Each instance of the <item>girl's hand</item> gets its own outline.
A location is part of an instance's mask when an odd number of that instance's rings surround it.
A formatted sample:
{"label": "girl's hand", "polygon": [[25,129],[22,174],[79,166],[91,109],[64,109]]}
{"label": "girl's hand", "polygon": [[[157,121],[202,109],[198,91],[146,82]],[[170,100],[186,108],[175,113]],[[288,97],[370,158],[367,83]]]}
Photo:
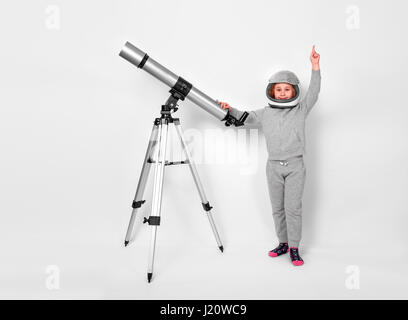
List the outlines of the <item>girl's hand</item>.
{"label": "girl's hand", "polygon": [[221,109],[226,109],[231,110],[232,107],[227,103],[225,102],[221,102],[217,100],[217,103],[223,108]]}
{"label": "girl's hand", "polygon": [[320,54],[318,54],[315,50],[315,45],[313,45],[312,52],[310,56],[310,60],[312,64],[312,68],[315,70],[319,70],[320,68],[319,66]]}

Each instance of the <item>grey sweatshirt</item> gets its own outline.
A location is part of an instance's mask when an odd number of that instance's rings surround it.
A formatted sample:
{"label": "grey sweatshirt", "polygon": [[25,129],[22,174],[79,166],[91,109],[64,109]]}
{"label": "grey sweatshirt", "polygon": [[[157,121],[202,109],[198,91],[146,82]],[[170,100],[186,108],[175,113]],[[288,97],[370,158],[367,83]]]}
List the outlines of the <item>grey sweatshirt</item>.
{"label": "grey sweatshirt", "polygon": [[[317,101],[320,90],[321,80],[320,70],[312,70],[311,79],[308,90],[304,98],[294,108],[283,109],[273,108],[269,106],[250,112],[243,127],[246,128],[262,128],[265,136],[268,154],[268,159],[273,160],[285,160],[291,157],[305,154],[305,119]],[[230,113],[234,117],[239,118],[243,112],[235,108],[231,108]]]}

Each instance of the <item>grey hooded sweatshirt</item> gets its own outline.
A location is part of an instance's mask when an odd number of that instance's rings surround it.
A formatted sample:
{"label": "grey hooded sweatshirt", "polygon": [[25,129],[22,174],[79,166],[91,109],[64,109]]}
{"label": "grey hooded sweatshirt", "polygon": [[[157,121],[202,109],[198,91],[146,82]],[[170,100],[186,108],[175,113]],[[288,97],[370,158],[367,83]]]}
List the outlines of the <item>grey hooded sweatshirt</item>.
{"label": "grey hooded sweatshirt", "polygon": [[[249,112],[248,116],[243,127],[248,128],[262,128],[265,136],[269,160],[285,160],[292,157],[305,154],[305,119],[318,99],[318,95],[320,91],[321,79],[320,70],[312,70],[311,79],[308,90],[304,98],[300,99],[299,81],[294,73],[284,70],[275,74],[270,78],[267,90],[267,97],[273,102],[264,108]],[[269,94],[269,90],[274,83],[283,83],[281,82],[293,84],[296,94],[292,99],[279,101],[272,98]],[[233,117],[240,118],[243,112],[233,107],[229,112]]]}

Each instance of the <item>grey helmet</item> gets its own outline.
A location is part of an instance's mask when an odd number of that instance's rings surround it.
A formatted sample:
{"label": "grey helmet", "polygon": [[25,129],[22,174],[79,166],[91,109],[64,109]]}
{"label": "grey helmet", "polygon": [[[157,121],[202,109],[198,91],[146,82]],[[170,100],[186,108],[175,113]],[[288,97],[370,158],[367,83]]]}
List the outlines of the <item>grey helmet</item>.
{"label": "grey helmet", "polygon": [[[299,103],[300,97],[299,78],[292,72],[287,70],[283,70],[276,73],[270,77],[268,85],[266,89],[266,95],[272,102],[268,104],[273,108],[279,108],[283,109],[288,108],[293,108]],[[290,99],[282,100],[273,98],[270,94],[270,90],[275,83],[289,83],[294,87],[295,91],[295,96]]]}

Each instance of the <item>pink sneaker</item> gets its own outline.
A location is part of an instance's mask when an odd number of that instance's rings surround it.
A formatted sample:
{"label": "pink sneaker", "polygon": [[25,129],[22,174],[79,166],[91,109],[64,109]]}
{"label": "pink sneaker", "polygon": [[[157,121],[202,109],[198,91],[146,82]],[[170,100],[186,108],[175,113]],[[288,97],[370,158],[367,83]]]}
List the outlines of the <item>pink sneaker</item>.
{"label": "pink sneaker", "polygon": [[298,250],[298,248],[292,247],[290,247],[290,257],[293,265],[296,266],[300,266],[304,264],[304,262],[302,258],[300,256]]}
{"label": "pink sneaker", "polygon": [[271,257],[276,257],[281,255],[287,253],[289,248],[288,247],[288,243],[280,243],[279,246],[272,250],[268,252],[268,255]]}

